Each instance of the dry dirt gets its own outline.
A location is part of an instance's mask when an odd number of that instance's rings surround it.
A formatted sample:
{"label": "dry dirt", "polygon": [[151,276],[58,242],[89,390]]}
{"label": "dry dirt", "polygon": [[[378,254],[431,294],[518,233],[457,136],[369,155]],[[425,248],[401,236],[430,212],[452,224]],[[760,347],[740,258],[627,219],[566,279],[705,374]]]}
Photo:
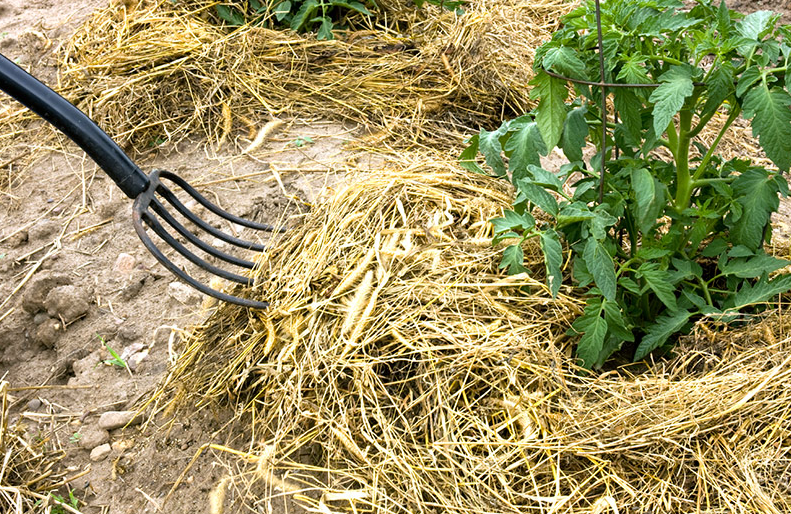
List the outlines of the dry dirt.
{"label": "dry dirt", "polygon": [[[70,483],[84,513],[128,514],[160,511],[162,500],[204,442],[228,443],[234,428],[226,426],[230,413],[208,413],[167,426],[156,418],[143,433],[139,427],[106,431],[98,426],[103,412],[130,410],[160,382],[179,348],[181,328],[201,321],[203,296],[184,289],[148,253],[135,235],[131,221],[131,204],[97,167],[64,137],[45,138],[46,144],[19,139],[19,155],[36,154],[35,160],[2,163],[2,174],[21,178],[0,193],[0,374],[14,388],[31,388],[16,391],[11,421],[21,419],[31,435],[48,438],[67,453],[63,462],[72,475],[86,473]],[[234,144],[217,151],[202,141],[174,146],[165,144],[135,158],[145,171],[155,167],[176,171],[190,182],[197,184],[253,174],[250,178],[228,180],[201,188],[204,193],[236,213],[273,222],[288,214],[304,212],[320,193],[341,177],[335,171],[355,157],[344,146],[355,134],[355,129],[321,121],[287,123],[262,147],[261,158],[242,157]],[[0,51],[48,82],[55,79],[52,54],[59,42],[106,0],[4,0],[0,5]],[[208,512],[208,492],[227,471],[221,457],[206,451],[189,470],[184,481],[161,512],[178,513]],[[732,2],[746,12],[758,8],[790,9],[786,2]],[[104,362],[111,359],[104,342],[135,366],[131,371]],[[256,505],[256,512],[296,512],[294,505]],[[91,451],[108,441],[111,451],[100,460],[91,460]],[[298,148],[293,141],[308,136],[314,142]],[[3,96],[0,106],[11,101]]]}

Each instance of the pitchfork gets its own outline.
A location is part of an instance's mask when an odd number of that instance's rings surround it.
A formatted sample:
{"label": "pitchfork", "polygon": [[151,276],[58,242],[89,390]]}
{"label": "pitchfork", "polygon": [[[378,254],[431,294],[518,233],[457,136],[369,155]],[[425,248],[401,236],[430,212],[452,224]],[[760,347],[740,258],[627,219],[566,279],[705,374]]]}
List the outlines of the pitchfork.
{"label": "pitchfork", "polygon": [[191,232],[168,212],[167,204],[206,233],[234,246],[258,252],[265,250],[264,245],[244,240],[217,229],[190,211],[162,181],[167,180],[214,214],[235,224],[261,231],[284,231],[284,229],[258,223],[230,214],[208,200],[179,176],[171,172],[155,169],[147,177],[111,138],[79,109],[5,57],[0,54],[0,89],[43,118],[81,147],[110,177],[126,196],[134,200],[132,217],[135,230],[145,246],[163,266],[197,290],[221,300],[253,308],[267,308],[269,303],[239,297],[219,291],[195,279],[168,258],[151,239],[146,226],[164,242],[194,264],[224,279],[248,286],[253,286],[253,278],[211,264],[193,252],[173,236],[160,221],[169,226],[191,244],[212,256],[240,268],[253,269],[256,263],[227,253],[207,243]]}

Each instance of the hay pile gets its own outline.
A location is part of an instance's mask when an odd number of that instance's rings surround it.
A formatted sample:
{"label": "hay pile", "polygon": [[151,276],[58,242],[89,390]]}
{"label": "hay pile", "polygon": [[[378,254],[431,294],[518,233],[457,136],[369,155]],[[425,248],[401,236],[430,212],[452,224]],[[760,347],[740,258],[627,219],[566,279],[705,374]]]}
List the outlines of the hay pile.
{"label": "hay pile", "polygon": [[573,6],[566,0],[488,0],[472,2],[463,17],[431,5],[418,11],[411,2],[393,0],[379,1],[379,17],[370,29],[339,33],[335,41],[317,41],[314,36],[248,25],[229,32],[211,16],[217,1],[203,0],[184,2],[141,0],[137,2],[113,2],[111,7],[97,13],[66,44],[62,53],[60,90],[121,142],[143,149],[157,140],[180,140],[189,135],[204,134],[219,142],[241,133],[252,139],[257,129],[269,118],[285,114],[289,116],[320,116],[353,121],[374,130],[399,135],[408,143],[449,137],[458,144],[461,132],[498,120],[504,111],[522,114],[530,105],[527,88],[535,48],[554,31],[559,17]]}
{"label": "hay pile", "polygon": [[[44,494],[57,488],[66,483],[64,470],[57,464],[65,455],[65,451],[52,449],[53,442],[45,437],[31,438],[18,423],[9,427],[8,413],[10,405],[8,382],[0,380],[0,512],[10,514],[26,514],[36,512],[78,512],[67,505],[61,505],[57,498]],[[60,511],[52,510],[56,504],[62,506]]]}
{"label": "hay pile", "polygon": [[229,404],[252,420],[248,460],[257,467],[244,477],[258,478],[258,495],[274,497],[286,493],[319,512],[464,513],[589,512],[788,512],[791,507],[791,343],[781,328],[776,322],[754,328],[725,344],[708,341],[709,328],[702,324],[677,359],[645,369],[620,369],[598,376],[583,376],[572,366],[564,333],[582,303],[565,295],[553,301],[542,284],[543,268],[536,247],[524,246],[536,274],[508,278],[498,272],[499,253],[488,245],[490,219],[509,199],[499,182],[456,173],[450,163],[397,166],[341,190],[319,206],[265,255],[256,296],[273,302],[269,311],[250,311],[224,304],[186,341],[186,349],[158,395],[158,409],[184,411]]}

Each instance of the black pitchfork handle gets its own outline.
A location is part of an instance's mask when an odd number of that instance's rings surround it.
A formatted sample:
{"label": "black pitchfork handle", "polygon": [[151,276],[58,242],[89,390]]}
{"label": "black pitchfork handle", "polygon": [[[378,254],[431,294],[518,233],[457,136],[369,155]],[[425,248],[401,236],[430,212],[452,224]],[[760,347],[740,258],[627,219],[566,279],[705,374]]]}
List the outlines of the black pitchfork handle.
{"label": "black pitchfork handle", "polygon": [[4,56],[0,53],[0,89],[51,124],[82,148],[90,158],[98,164],[130,199],[134,199],[147,189],[149,182],[148,178],[107,134],[83,112]]}

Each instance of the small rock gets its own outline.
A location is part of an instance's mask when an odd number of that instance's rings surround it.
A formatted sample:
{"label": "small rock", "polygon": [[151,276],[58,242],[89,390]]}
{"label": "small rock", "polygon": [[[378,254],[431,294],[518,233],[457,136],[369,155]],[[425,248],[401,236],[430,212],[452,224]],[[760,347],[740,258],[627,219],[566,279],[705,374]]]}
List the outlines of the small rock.
{"label": "small rock", "polygon": [[26,406],[26,410],[31,411],[37,411],[42,405],[42,401],[36,398],[29,401]]}
{"label": "small rock", "polygon": [[27,285],[22,301],[22,306],[24,310],[33,314],[46,309],[44,304],[45,300],[52,289],[59,286],[72,284],[72,280],[70,276],[62,273],[54,273],[48,272],[34,277]]}
{"label": "small rock", "polygon": [[34,315],[33,320],[34,325],[39,325],[46,321],[53,319],[49,317],[46,313],[41,312]]}
{"label": "small rock", "polygon": [[112,443],[111,447],[112,447],[113,452],[120,454],[134,446],[134,439],[122,439]]}
{"label": "small rock", "polygon": [[58,222],[48,219],[42,219],[37,222],[28,229],[28,238],[30,241],[45,240],[60,230],[61,226]]}
{"label": "small rock", "polygon": [[136,371],[140,365],[147,357],[149,353],[148,349],[134,354],[126,361],[131,371]]}
{"label": "small rock", "polygon": [[136,261],[135,257],[127,253],[120,253],[117,258],[113,266],[113,271],[117,273],[126,275],[131,273],[135,269]]}
{"label": "small rock", "polygon": [[47,318],[47,321],[43,322],[35,327],[32,337],[33,341],[47,348],[53,348],[58,339],[63,332],[60,322],[51,318]]}
{"label": "small rock", "polygon": [[98,422],[99,427],[108,430],[112,430],[130,425],[140,424],[142,421],[142,416],[138,416],[136,411],[108,411],[101,415]]}
{"label": "small rock", "polygon": [[127,346],[121,351],[120,355],[121,359],[125,360],[129,359],[132,355],[145,349],[145,344],[140,342],[136,342]]}
{"label": "small rock", "polygon": [[89,309],[89,304],[84,293],[72,285],[64,285],[52,289],[47,295],[44,304],[50,316],[57,316],[63,319],[65,323],[69,324],[87,313]]}
{"label": "small rock", "polygon": [[[119,339],[123,341],[128,342],[134,341],[138,339],[142,336],[142,332],[141,328],[130,322],[126,322],[119,327],[117,335]],[[143,345],[141,344],[141,350]]]}
{"label": "small rock", "polygon": [[107,443],[109,443],[110,439],[109,432],[106,430],[93,425],[84,426],[80,433],[79,445],[83,448],[89,450],[94,449]]}
{"label": "small rock", "polygon": [[168,294],[177,301],[182,304],[190,306],[194,306],[200,304],[202,300],[201,294],[193,288],[180,282],[171,282],[168,287]]}
{"label": "small rock", "polygon": [[105,443],[92,449],[90,453],[90,461],[96,462],[104,460],[112,451],[110,443]]}
{"label": "small rock", "polygon": [[28,233],[25,229],[16,233],[7,240],[7,244],[13,248],[21,246],[28,242]]}

